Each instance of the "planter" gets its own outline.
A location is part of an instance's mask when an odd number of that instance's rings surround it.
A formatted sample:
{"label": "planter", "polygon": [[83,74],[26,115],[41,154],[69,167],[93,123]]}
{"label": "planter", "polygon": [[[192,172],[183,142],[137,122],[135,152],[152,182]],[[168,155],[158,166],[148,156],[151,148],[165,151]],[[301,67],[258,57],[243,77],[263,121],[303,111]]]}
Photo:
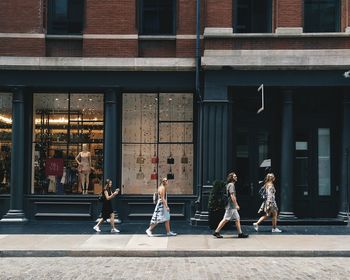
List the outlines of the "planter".
{"label": "planter", "polygon": [[220,209],[215,211],[209,209],[209,213],[208,220],[209,228],[215,230],[222,219],[224,215],[225,211],[224,209]]}

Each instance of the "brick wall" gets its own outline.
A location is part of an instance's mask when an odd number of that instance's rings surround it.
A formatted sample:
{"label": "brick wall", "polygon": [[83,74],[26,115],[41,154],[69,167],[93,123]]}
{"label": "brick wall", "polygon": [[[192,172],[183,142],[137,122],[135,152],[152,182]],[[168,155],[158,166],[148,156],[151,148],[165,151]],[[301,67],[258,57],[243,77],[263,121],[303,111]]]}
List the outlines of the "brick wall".
{"label": "brick wall", "polygon": [[105,40],[101,39],[96,40],[94,39],[88,39],[83,41],[83,56],[86,57],[138,57],[138,40],[117,40],[109,39]]}
{"label": "brick wall", "polygon": [[42,33],[42,14],[43,16],[42,1],[40,0],[0,0],[0,33],[7,33],[11,32],[16,33]]}
{"label": "brick wall", "polygon": [[177,15],[177,34],[196,34],[196,0],[178,0]]}
{"label": "brick wall", "polygon": [[0,38],[0,56],[37,56],[42,57],[40,56],[45,56],[45,40],[43,39],[20,38],[19,38]]}
{"label": "brick wall", "polygon": [[275,4],[276,12],[275,17],[276,23],[276,27],[302,27],[303,25],[303,0],[276,0]]}
{"label": "brick wall", "polygon": [[[206,11],[205,15],[206,27],[232,27],[232,1],[234,0],[207,0],[205,3],[206,3],[205,11]],[[204,2],[203,0],[202,3],[204,3]]]}
{"label": "brick wall", "polygon": [[135,0],[87,0],[85,5],[86,7],[85,22],[85,26],[84,33],[91,34],[137,34],[136,15],[136,11]]}

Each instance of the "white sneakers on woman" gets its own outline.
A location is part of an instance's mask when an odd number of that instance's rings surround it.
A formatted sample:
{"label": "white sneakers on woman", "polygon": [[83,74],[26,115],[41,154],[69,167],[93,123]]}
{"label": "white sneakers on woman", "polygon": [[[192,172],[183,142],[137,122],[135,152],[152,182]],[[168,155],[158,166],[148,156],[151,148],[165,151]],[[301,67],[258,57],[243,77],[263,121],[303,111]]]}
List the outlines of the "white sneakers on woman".
{"label": "white sneakers on woman", "polygon": [[93,229],[97,232],[101,232],[100,228],[98,226],[94,226]]}
{"label": "white sneakers on woman", "polygon": [[111,228],[111,233],[119,233],[120,231],[118,229],[114,228],[112,230]]}
{"label": "white sneakers on woman", "polygon": [[280,233],[283,231],[277,228],[272,228],[272,233]]}

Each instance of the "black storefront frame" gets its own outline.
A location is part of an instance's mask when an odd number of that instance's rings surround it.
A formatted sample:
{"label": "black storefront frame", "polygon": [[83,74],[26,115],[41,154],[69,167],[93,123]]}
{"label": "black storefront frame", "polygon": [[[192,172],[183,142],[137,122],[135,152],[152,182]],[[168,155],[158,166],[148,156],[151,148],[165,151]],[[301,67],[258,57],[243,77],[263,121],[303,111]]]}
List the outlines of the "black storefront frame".
{"label": "black storefront frame", "polygon": [[[204,83],[204,102],[214,109],[218,102],[229,104],[228,91],[229,87],[250,87],[252,86],[257,88],[264,82],[265,90],[271,87],[276,87],[280,88],[283,96],[282,105],[283,121],[290,122],[293,128],[293,92],[300,87],[320,87],[325,86],[334,87],[345,93],[345,88],[349,85],[348,81],[344,79],[342,70],[286,70],[282,71],[274,70],[248,70],[242,71],[225,68],[221,70],[206,70],[204,74],[205,78]],[[285,174],[281,180],[281,184],[287,184],[288,186],[281,198],[281,202],[284,206],[281,213],[285,219],[296,219],[295,215],[293,211],[293,168],[291,164],[293,156],[293,142],[289,140],[287,145],[282,144],[282,140],[280,150],[282,155],[287,151],[288,164],[282,164],[285,160],[281,159],[281,165],[280,169]],[[345,208],[344,195],[346,188],[344,171],[342,171],[342,182],[339,187],[342,195],[339,199],[340,200],[338,217],[344,218]],[[202,222],[198,217],[207,215],[206,203],[201,203],[201,210],[196,213],[194,224]],[[219,154],[217,157],[223,161],[227,161],[225,151],[229,151],[229,147],[220,147],[220,144],[218,148]],[[294,129],[287,128],[282,131],[281,139],[291,139]],[[224,178],[219,171],[209,174],[209,177],[204,180],[209,182],[219,178]],[[204,201],[208,194],[208,187],[204,184],[202,192],[205,193],[202,197]],[[205,163],[203,173],[207,175],[208,167]],[[344,101],[344,111],[349,98],[349,97]],[[208,124],[204,123],[204,131],[208,128]],[[204,147],[204,155],[210,152]],[[214,122],[217,117],[213,115],[212,117]],[[348,140],[348,135],[342,137]],[[209,146],[205,142],[204,146]],[[347,116],[350,113],[346,111]],[[341,154],[345,151],[339,153]]]}
{"label": "black storefront frame", "polygon": [[[64,92],[85,93],[99,93],[104,92],[106,97],[107,92],[116,97],[118,103],[118,96],[121,91],[146,92],[153,92],[157,91],[168,92],[194,92],[194,71],[168,72],[118,72],[117,76],[112,72],[100,72],[88,71],[84,72],[74,71],[12,71],[3,71],[0,80],[0,89],[11,93],[15,88],[12,84],[22,84],[26,92],[32,96],[32,93],[60,93]],[[41,203],[49,205],[75,205],[83,208],[89,212],[88,215],[72,211],[68,211],[69,213],[60,213],[54,218],[49,212],[45,218],[52,219],[70,218],[77,219],[87,219],[96,218],[99,213],[99,206],[96,198],[92,196],[79,198],[75,195],[72,197],[67,195],[61,196],[56,195],[51,197],[42,195],[38,196],[23,193],[21,197],[24,201],[24,214],[30,219],[35,219],[35,202],[38,206]],[[116,203],[118,214],[120,210],[121,219],[147,218],[151,214],[134,216],[127,215],[130,205],[152,201],[151,196],[143,197],[138,196],[136,197],[120,197]],[[174,219],[189,219],[193,210],[193,202],[196,198],[195,194],[170,198],[175,204],[180,206],[179,214],[174,213]],[[31,162],[31,155],[26,157],[27,162]],[[31,138],[25,142],[31,147]],[[103,147],[106,155],[106,143]],[[6,214],[6,206],[2,211]],[[103,169],[106,177],[106,168]],[[4,195],[5,202],[8,196]],[[183,83],[178,83],[179,79]],[[31,165],[28,172],[30,173]],[[106,110],[104,113],[106,117]],[[25,181],[29,182],[27,178]]]}

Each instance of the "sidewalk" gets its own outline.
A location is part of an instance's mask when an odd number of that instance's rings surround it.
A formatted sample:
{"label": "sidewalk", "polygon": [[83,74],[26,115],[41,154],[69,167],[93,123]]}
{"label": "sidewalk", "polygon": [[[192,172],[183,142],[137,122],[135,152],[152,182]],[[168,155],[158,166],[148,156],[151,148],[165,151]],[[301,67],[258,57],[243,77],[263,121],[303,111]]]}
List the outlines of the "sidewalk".
{"label": "sidewalk", "polygon": [[188,256],[193,257],[228,256],[301,257],[350,257],[350,227],[344,226],[300,227],[296,226],[280,226],[284,232],[280,234],[271,233],[269,225],[263,226],[257,234],[250,225],[242,228],[251,235],[248,239],[238,239],[235,230],[223,231],[224,239],[217,239],[211,235],[211,231],[206,227],[193,227],[185,223],[173,223],[173,230],[179,232],[177,237],[166,237],[163,225],[159,225],[154,237],[148,237],[144,232],[146,225],[142,223],[136,224],[120,224],[121,234],[109,234],[109,225],[103,225],[101,233],[95,233],[92,229],[93,222],[75,224],[48,224],[42,223],[19,226],[0,224],[0,257],[64,257],[68,256],[93,257],[111,256],[118,257],[157,257],[161,256],[182,257]]}

